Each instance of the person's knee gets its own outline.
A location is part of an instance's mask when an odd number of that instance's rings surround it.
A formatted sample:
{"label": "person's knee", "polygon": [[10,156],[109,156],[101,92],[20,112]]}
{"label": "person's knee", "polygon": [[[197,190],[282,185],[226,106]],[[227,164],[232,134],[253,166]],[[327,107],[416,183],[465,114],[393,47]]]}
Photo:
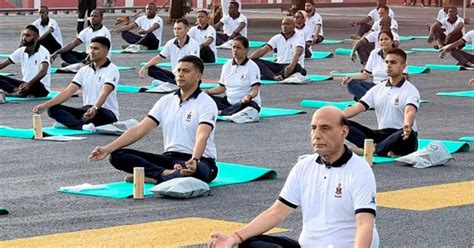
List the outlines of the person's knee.
{"label": "person's knee", "polygon": [[57,112],[60,108],[59,106],[61,105],[55,105],[51,106],[49,109],[48,107],[47,113],[49,117],[55,119],[56,114],[57,116]]}
{"label": "person's knee", "polygon": [[121,169],[122,167],[123,156],[126,154],[126,150],[122,149],[118,149],[118,150],[112,152],[109,157],[109,161],[112,165],[114,167],[117,169]]}

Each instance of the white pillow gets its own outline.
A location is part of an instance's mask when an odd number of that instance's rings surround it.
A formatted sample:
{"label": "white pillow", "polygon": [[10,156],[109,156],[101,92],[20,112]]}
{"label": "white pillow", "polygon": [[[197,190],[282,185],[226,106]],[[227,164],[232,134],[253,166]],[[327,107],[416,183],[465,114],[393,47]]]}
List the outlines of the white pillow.
{"label": "white pillow", "polygon": [[161,197],[182,198],[191,198],[200,196],[205,195],[209,195],[210,191],[210,188],[207,183],[193,177],[181,177],[179,178],[175,178],[161,183],[157,185],[150,189],[150,191]]}

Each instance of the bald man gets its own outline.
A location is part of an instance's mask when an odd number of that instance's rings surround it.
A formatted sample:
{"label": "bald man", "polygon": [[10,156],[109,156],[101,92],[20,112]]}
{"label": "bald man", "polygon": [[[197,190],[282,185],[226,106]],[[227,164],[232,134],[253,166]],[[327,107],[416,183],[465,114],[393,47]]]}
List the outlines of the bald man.
{"label": "bald man", "polygon": [[[286,17],[282,20],[281,29],[282,33],[275,35],[262,47],[254,52],[249,58],[253,60],[258,66],[261,72],[261,79],[266,80],[274,80],[281,81],[290,77],[292,81],[301,83],[310,81],[304,77],[307,73],[304,67],[304,59],[305,41],[304,36],[300,33],[295,32],[295,20],[291,17]],[[276,62],[261,59],[265,54],[276,49],[277,51],[277,58]]]}
{"label": "bald man", "polygon": [[[230,248],[237,244],[241,247],[360,247],[376,247],[378,243],[378,236],[374,224],[376,212],[376,187],[374,175],[368,164],[362,159],[351,152],[349,148],[344,145],[344,141],[349,132],[348,121],[340,110],[333,107],[325,107],[316,111],[311,122],[311,143],[315,153],[301,160],[293,167],[279,196],[273,205],[244,227],[229,235],[217,232],[211,234],[210,247],[226,247]],[[269,230],[279,225],[297,206],[301,206],[304,223],[298,241],[285,237],[261,235]]]}

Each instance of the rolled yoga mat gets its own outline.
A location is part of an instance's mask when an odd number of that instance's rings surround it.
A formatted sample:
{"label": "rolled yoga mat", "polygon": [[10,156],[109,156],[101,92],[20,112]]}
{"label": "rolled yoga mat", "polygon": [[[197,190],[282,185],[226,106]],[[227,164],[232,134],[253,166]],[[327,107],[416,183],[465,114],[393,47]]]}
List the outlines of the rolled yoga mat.
{"label": "rolled yoga mat", "polygon": [[467,91],[449,92],[441,92],[435,94],[438,96],[448,96],[459,97],[463,97],[474,98],[474,90],[469,90],[471,91]]}

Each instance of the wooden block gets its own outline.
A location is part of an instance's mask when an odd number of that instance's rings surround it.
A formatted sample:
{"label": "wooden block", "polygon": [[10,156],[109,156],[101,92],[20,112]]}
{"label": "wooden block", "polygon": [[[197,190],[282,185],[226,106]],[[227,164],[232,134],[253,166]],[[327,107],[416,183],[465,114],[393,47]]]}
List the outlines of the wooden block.
{"label": "wooden block", "polygon": [[140,200],[144,199],[144,168],[142,167],[134,167],[133,180],[134,178],[134,185],[133,198],[136,199]]}
{"label": "wooden block", "polygon": [[372,166],[373,165],[373,161],[374,145],[373,139],[365,139],[364,142],[364,157],[367,163]]}
{"label": "wooden block", "polygon": [[34,139],[41,139],[43,138],[42,125],[41,115],[37,114],[33,115],[33,121],[34,135]]}

